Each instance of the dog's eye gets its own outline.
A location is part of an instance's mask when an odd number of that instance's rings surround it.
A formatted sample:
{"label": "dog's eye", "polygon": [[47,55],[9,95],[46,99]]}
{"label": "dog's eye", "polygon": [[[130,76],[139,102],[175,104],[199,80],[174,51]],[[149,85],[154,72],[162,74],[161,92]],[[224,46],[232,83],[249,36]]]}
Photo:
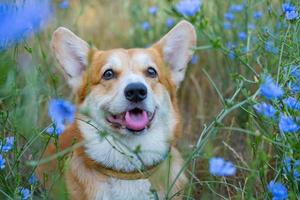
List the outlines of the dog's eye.
{"label": "dog's eye", "polygon": [[156,78],[157,76],[157,71],[152,67],[148,67],[147,70],[147,75],[152,78]]}
{"label": "dog's eye", "polygon": [[103,77],[102,75],[103,79],[108,80],[112,79],[113,77],[114,79],[114,71],[112,69],[108,69],[103,73]]}

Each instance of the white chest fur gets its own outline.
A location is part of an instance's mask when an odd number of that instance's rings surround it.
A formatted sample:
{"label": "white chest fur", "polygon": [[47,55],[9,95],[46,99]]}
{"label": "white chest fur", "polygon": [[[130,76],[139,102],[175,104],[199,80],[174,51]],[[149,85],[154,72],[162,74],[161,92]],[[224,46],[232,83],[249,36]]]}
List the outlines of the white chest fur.
{"label": "white chest fur", "polygon": [[[86,167],[81,157],[80,157],[75,154],[72,157],[70,161],[70,169],[66,176],[71,175],[77,177],[75,178],[80,184],[77,184],[73,182],[69,182],[68,186],[69,191],[74,191],[70,194],[77,194],[73,192],[78,190],[78,186],[80,185],[84,185],[83,189],[80,194],[85,194],[85,198],[92,200],[151,200],[153,196],[150,191],[151,185],[150,181],[148,179],[130,180],[123,180],[112,178],[107,177],[103,175],[99,174],[99,172],[95,170],[87,168]],[[77,196],[71,196],[71,199],[77,199]],[[74,178],[70,178],[66,181],[74,180]]]}
{"label": "white chest fur", "polygon": [[147,179],[135,180],[121,180],[110,178],[107,182],[102,190],[97,193],[97,195],[96,199],[99,200],[146,200],[153,199],[150,191],[151,184],[150,183]]}

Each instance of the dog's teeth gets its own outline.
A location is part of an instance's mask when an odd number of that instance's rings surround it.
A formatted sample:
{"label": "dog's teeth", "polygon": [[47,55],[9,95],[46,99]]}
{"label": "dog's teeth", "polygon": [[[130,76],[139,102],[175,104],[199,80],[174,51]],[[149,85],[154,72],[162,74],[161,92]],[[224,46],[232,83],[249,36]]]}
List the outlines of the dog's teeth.
{"label": "dog's teeth", "polygon": [[121,126],[123,130],[124,129],[127,127],[124,125]]}

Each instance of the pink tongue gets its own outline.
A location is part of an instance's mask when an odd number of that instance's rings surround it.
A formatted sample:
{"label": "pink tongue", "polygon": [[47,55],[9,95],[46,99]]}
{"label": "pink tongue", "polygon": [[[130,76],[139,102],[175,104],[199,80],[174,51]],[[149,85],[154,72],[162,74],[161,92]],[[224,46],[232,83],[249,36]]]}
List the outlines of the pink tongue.
{"label": "pink tongue", "polygon": [[125,124],[127,128],[137,131],[144,129],[149,122],[148,116],[146,112],[145,111],[139,112],[133,112],[127,111],[125,115]]}

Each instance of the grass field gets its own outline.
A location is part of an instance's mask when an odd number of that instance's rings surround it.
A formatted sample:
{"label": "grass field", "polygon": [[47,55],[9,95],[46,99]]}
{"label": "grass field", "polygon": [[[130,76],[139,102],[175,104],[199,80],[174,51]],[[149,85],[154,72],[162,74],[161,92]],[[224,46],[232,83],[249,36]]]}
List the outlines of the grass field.
{"label": "grass field", "polygon": [[50,191],[45,191],[34,178],[35,164],[50,140],[56,140],[58,136],[46,134],[47,128],[53,126],[48,113],[48,104],[51,99],[61,98],[73,102],[74,98],[63,77],[57,68],[58,64],[55,60],[49,45],[53,31],[60,26],[65,26],[99,49],[146,47],[154,43],[178,22],[183,19],[190,21],[196,28],[198,38],[194,56],[187,71],[186,78],[178,92],[179,105],[183,121],[183,133],[177,145],[186,161],[186,172],[189,176],[189,183],[184,194],[184,199],[300,199],[299,181],[300,177],[300,102],[299,98],[300,82],[300,1],[262,0],[188,0],[184,1],[164,0],[131,0],[125,1],[93,0],[51,1],[51,3],[30,0],[16,1],[8,3],[0,3],[0,156],[0,199],[66,199],[67,195],[63,180],[59,178]]}

